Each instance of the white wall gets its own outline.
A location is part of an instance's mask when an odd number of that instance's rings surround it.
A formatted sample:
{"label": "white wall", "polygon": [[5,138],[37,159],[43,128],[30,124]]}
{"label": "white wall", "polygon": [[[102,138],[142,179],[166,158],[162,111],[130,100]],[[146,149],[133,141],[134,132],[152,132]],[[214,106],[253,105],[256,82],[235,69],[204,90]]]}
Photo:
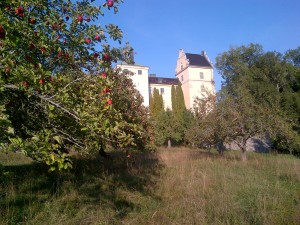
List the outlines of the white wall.
{"label": "white wall", "polygon": [[[136,65],[117,65],[118,68],[126,69],[134,73],[134,75],[130,77],[132,78],[133,83],[136,87],[136,88],[144,98],[144,106],[148,107],[149,105],[149,78],[148,80],[149,67]],[[137,74],[139,70],[143,71],[141,75]]]}
{"label": "white wall", "polygon": [[[190,107],[194,106],[193,105],[194,100],[198,97],[199,98],[204,98],[207,94],[208,92],[214,94],[216,94],[215,86],[214,82],[213,69],[209,68],[203,68],[189,67],[189,89]],[[200,79],[200,72],[202,72],[204,76],[204,79]],[[204,87],[204,91],[203,92],[202,86]]]}
{"label": "white wall", "polygon": [[[172,110],[172,108],[171,93],[172,85],[160,84],[150,84],[151,92],[152,95],[154,88],[158,89],[160,94],[161,94],[162,94],[163,100],[164,102],[164,106],[165,110],[169,108],[170,109]],[[161,88],[164,88],[164,92],[163,95],[161,92]]]}

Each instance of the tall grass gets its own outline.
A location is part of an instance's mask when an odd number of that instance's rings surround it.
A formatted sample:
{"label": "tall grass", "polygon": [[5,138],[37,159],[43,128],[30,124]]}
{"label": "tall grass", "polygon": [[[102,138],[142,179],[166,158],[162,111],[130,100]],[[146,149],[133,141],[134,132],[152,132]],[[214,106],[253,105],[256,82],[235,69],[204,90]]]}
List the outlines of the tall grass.
{"label": "tall grass", "polygon": [[[41,165],[28,163],[23,165],[18,164],[10,165],[6,164],[2,169],[0,195],[0,224],[15,224],[19,223],[32,224],[273,224],[300,224],[300,160],[291,156],[250,153],[246,163],[240,162],[239,152],[226,152],[224,157],[219,157],[217,154],[181,148],[168,150],[162,150],[154,154],[135,154],[130,160],[120,153],[116,153],[108,160],[104,160],[97,157],[79,157],[75,160],[73,173],[55,174],[48,174],[46,168]],[[0,160],[4,158],[0,153]]]}

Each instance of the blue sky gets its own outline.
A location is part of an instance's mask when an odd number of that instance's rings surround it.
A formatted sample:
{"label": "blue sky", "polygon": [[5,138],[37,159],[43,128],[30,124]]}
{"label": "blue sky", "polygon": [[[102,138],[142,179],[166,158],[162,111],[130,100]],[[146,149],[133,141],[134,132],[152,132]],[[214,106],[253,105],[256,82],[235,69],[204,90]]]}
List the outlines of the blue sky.
{"label": "blue sky", "polygon": [[[105,20],[118,25],[123,30],[125,39],[129,41],[136,53],[135,58],[136,62],[150,67],[150,72],[164,77],[174,77],[175,73],[175,67],[179,49],[183,48],[186,53],[191,53],[200,54],[204,49],[213,63],[218,54],[228,50],[231,47],[246,45],[250,43],[258,43],[262,45],[266,51],[273,50],[284,52],[289,49],[297,48],[300,44],[300,0],[250,0],[246,1],[240,0],[163,0],[124,0],[124,3],[120,5],[118,14],[115,15],[111,12],[107,13]],[[221,86],[221,78],[215,69],[215,78],[217,91]]]}

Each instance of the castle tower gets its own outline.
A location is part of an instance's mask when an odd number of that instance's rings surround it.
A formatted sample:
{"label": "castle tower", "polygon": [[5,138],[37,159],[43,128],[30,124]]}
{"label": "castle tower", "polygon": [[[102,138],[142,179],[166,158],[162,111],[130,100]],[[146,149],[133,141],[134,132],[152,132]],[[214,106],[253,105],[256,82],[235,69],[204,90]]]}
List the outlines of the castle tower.
{"label": "castle tower", "polygon": [[182,88],[184,96],[186,108],[189,109],[193,107],[194,100],[198,97],[203,98],[209,93],[216,94],[215,86],[213,70],[213,66],[209,59],[204,51],[200,54],[196,54],[186,53],[180,48],[175,71],[176,72],[176,76],[181,83]]}

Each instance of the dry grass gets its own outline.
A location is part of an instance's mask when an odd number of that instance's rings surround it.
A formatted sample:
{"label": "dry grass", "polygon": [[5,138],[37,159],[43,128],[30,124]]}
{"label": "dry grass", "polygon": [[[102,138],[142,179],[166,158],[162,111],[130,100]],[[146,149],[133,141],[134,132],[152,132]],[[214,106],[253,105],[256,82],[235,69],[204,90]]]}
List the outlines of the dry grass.
{"label": "dry grass", "polygon": [[[240,162],[238,152],[226,152],[224,158],[212,153],[181,148],[175,148],[170,150],[161,149],[157,154],[136,154],[129,161],[117,152],[108,162],[97,158],[77,159],[75,169],[72,174],[56,176],[41,172],[37,173],[27,168],[27,172],[23,172],[23,179],[8,181],[5,185],[5,194],[1,198],[0,205],[2,210],[0,214],[0,224],[14,224],[22,222],[30,224],[165,224],[281,224],[300,224],[300,160],[291,156],[250,153],[248,163]],[[10,167],[6,167],[15,177],[18,170],[14,170]]]}

